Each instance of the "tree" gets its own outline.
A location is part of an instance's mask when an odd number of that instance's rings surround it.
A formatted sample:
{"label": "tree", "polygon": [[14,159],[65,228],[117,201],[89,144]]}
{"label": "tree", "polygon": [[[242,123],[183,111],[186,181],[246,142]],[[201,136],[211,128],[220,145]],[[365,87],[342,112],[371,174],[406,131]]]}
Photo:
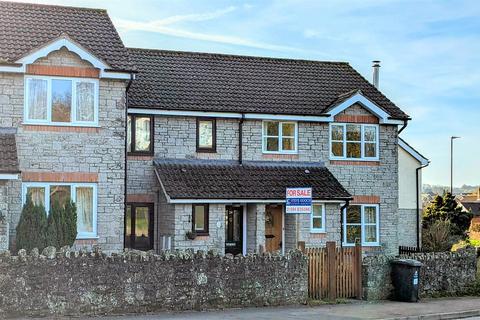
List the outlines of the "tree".
{"label": "tree", "polygon": [[466,231],[469,227],[473,215],[469,212],[464,212],[455,200],[454,196],[449,191],[442,196],[437,195],[428,207],[425,209],[423,217],[423,228],[428,228],[434,223],[439,220],[452,222],[450,230],[453,235],[457,235],[464,236]]}
{"label": "tree", "polygon": [[436,220],[427,228],[423,229],[422,238],[423,248],[429,251],[438,252],[449,251],[453,244],[458,240],[458,236],[452,235],[452,230],[453,224],[448,220]]}
{"label": "tree", "polygon": [[72,246],[77,236],[77,219],[76,206],[72,201],[68,201],[63,207],[56,200],[51,209],[48,219],[47,236],[48,234],[47,242],[49,246],[60,248],[64,246]]}
{"label": "tree", "polygon": [[23,207],[19,222],[16,229],[16,249],[25,249],[29,251],[34,248],[41,250],[46,246],[46,238],[47,220],[45,208],[41,205],[35,205],[32,200],[30,195],[27,195],[26,202]]}

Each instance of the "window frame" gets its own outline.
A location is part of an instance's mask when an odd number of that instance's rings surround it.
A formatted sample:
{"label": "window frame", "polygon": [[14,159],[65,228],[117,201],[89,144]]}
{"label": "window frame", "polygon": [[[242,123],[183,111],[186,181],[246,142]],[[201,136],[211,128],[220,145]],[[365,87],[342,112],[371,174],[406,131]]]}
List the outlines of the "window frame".
{"label": "window frame", "polygon": [[[124,139],[128,140],[128,117],[131,117],[131,147],[135,148],[136,136],[136,123],[135,119],[138,117],[145,118],[150,118],[150,146],[149,150],[145,151],[127,150],[127,155],[137,155],[152,156],[154,153],[154,116],[145,114],[128,114],[126,119],[127,123],[127,135]],[[129,144],[126,142],[127,146]]]}
{"label": "window frame", "polygon": [[[24,115],[23,124],[41,125],[64,126],[99,127],[99,80],[92,78],[78,78],[54,76],[25,75],[24,80]],[[72,85],[71,109],[70,122],[56,122],[52,121],[52,80],[60,80],[71,81]],[[47,80],[47,120],[35,119],[28,119],[29,109],[29,94],[30,92],[28,82],[30,79]],[[82,82],[93,83],[94,85],[94,121],[76,121],[77,109],[76,99],[77,97],[77,84]]]}
{"label": "window frame", "polygon": [[[361,246],[380,246],[380,204],[352,204],[349,206],[360,206],[361,210],[361,220],[360,224],[356,223],[347,224],[346,213],[347,215],[347,207],[343,211],[343,238],[342,240],[343,246],[355,246],[355,243],[347,243],[347,225],[361,225]],[[365,242],[365,225],[376,225],[376,236],[377,242]],[[376,211],[376,223],[374,224],[370,223],[366,224],[365,221],[365,208],[369,207],[373,207]]]}
{"label": "window frame", "polygon": [[[379,138],[380,128],[378,124],[351,123],[330,123],[329,128],[329,159],[332,160],[362,161],[379,161]],[[356,125],[360,126],[360,151],[361,153],[360,158],[351,158],[347,157],[347,125]],[[332,140],[332,126],[343,126],[343,140]],[[334,156],[332,150],[332,142],[343,142],[343,156]],[[375,143],[375,149],[376,157],[365,157],[365,143]],[[365,140],[365,127],[374,127],[376,135],[375,137],[375,141],[369,141]]]}
{"label": "window frame", "polygon": [[[326,233],[326,228],[325,224],[326,220],[326,208],[324,203],[313,203],[312,206],[312,211],[310,215],[310,233]],[[314,217],[314,206],[321,206],[322,208],[321,210],[322,214],[321,218],[322,222],[322,228],[314,228],[314,222],[313,224],[314,219],[318,219],[318,217]]]}
{"label": "window frame", "polygon": [[[267,154],[298,154],[298,122],[294,121],[267,120],[262,120],[262,129],[261,133],[262,143],[262,153]],[[283,150],[283,124],[294,124],[294,150]],[[266,124],[270,122],[278,123],[279,127],[278,132],[278,136],[270,136],[265,133]],[[267,138],[278,138],[278,151],[267,151]],[[286,136],[286,138],[292,138],[292,136]]]}
{"label": "window frame", "polygon": [[[209,234],[209,204],[192,204],[192,220],[191,218],[192,224],[192,232],[197,235],[204,236],[208,236]],[[204,220],[205,218],[205,227],[203,230],[199,231],[195,229],[195,208],[197,207],[201,207],[203,206],[204,207],[204,211],[205,215]]]}
{"label": "window frame", "polygon": [[[216,124],[216,118],[206,117],[197,117],[196,120],[196,152],[203,153],[217,153],[216,149],[217,145],[216,141],[217,136],[216,133],[217,129]],[[212,146],[211,148],[205,147],[201,147],[200,144],[200,122],[203,121],[211,121],[212,123]]]}
{"label": "window frame", "polygon": [[22,205],[26,203],[27,188],[32,187],[40,187],[45,188],[45,194],[44,196],[45,210],[48,218],[50,207],[50,190],[51,186],[70,186],[70,199],[76,204],[76,191],[77,187],[89,187],[93,188],[93,215],[92,219],[93,225],[93,232],[77,232],[76,240],[87,239],[98,239],[97,217],[98,205],[98,200],[97,183],[74,183],[52,182],[22,182]]}
{"label": "window frame", "polygon": [[124,248],[134,249],[138,250],[138,249],[126,246],[126,234],[127,228],[126,219],[127,207],[130,206],[131,208],[131,233],[130,246],[132,243],[132,238],[135,234],[136,231],[134,221],[136,221],[136,207],[147,207],[149,211],[149,236],[151,233],[150,240],[150,245],[151,249],[150,250],[154,249],[155,245],[154,243],[155,241],[155,203],[149,202],[127,202],[125,206],[124,227]]}

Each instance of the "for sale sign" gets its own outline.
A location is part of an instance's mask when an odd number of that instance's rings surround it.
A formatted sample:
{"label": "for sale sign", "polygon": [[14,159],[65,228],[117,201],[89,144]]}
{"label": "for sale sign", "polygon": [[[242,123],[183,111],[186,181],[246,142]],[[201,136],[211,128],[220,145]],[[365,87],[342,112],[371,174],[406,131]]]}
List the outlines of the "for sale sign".
{"label": "for sale sign", "polygon": [[295,214],[310,214],[312,209],[312,188],[286,188],[286,213]]}

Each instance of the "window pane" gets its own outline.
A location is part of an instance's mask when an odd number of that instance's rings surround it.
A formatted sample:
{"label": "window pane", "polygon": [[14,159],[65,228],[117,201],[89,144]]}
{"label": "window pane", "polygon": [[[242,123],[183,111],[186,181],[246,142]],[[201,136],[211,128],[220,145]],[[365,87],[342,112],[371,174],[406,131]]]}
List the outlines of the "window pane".
{"label": "window pane", "polygon": [[135,151],[149,151],[150,149],[150,118],[148,117],[138,117],[136,118],[135,119]]}
{"label": "window pane", "polygon": [[358,241],[361,241],[361,226],[357,225],[347,225],[346,230],[346,242],[350,244],[355,244],[358,238]]}
{"label": "window pane", "polygon": [[361,207],[359,206],[352,205],[347,208],[347,213],[346,222],[349,223],[361,223]]}
{"label": "window pane", "polygon": [[282,136],[287,136],[294,137],[295,135],[295,124],[291,123],[283,123],[282,126]]}
{"label": "window pane", "polygon": [[76,113],[76,121],[87,121],[94,122],[94,112],[95,114],[94,105],[94,96],[95,92],[94,87],[95,89],[94,83],[88,82],[80,82],[76,84],[76,102],[77,106]]}
{"label": "window pane", "polygon": [[272,136],[278,136],[279,134],[279,123],[277,122],[265,122],[265,135]]}
{"label": "window pane", "polygon": [[342,126],[336,125],[332,125],[331,130],[331,140],[338,140],[343,141],[343,131],[344,127]]}
{"label": "window pane", "polygon": [[332,153],[334,156],[343,157],[343,142],[332,142]]}
{"label": "window pane", "polygon": [[364,151],[365,157],[376,157],[376,144],[374,143],[365,143],[364,147],[365,149]]}
{"label": "window pane", "polygon": [[132,135],[132,121],[131,116],[128,116],[127,121],[127,151],[129,152],[134,151],[130,148],[132,147],[131,143]]}
{"label": "window pane", "polygon": [[51,210],[54,204],[58,202],[59,206],[63,208],[64,208],[66,204],[70,199],[71,193],[71,187],[66,185],[54,185],[50,186],[50,210]]}
{"label": "window pane", "polygon": [[278,143],[279,139],[277,138],[266,138],[267,142],[266,147],[267,151],[279,151],[278,148]]}
{"label": "window pane", "polygon": [[320,205],[313,205],[313,216],[317,217],[321,217],[322,215],[322,206]]}
{"label": "window pane", "polygon": [[194,216],[195,222],[194,230],[197,231],[205,231],[205,207],[203,206],[195,206],[195,212],[194,210],[195,218]]}
{"label": "window pane", "polygon": [[365,242],[377,242],[377,238],[376,234],[377,230],[377,226],[375,225],[368,225],[366,226],[365,227]]}
{"label": "window pane", "polygon": [[202,148],[213,148],[213,121],[199,121],[199,147]]}
{"label": "window pane", "polygon": [[296,149],[295,148],[294,138],[283,138],[282,141],[282,146],[283,150],[287,150],[291,151]]}
{"label": "window pane", "polygon": [[361,156],[361,145],[360,143],[352,142],[347,142],[347,158],[360,158]]}
{"label": "window pane", "polygon": [[43,187],[27,187],[27,197],[30,196],[34,205],[42,205],[44,208],[45,206],[45,188]]}
{"label": "window pane", "polygon": [[359,125],[348,125],[346,126],[347,132],[347,140],[350,141],[361,141],[361,126]]}
{"label": "window pane", "polygon": [[376,127],[370,126],[365,126],[364,129],[365,141],[376,141]]}
{"label": "window pane", "polygon": [[148,238],[149,234],[149,208],[147,207],[136,207],[135,212],[135,231],[136,241],[140,241],[144,240],[138,238]]}
{"label": "window pane", "polygon": [[28,82],[28,119],[37,120],[47,120],[47,81],[38,79],[29,79]]}
{"label": "window pane", "polygon": [[71,108],[72,86],[72,82],[69,80],[52,80],[52,122],[71,122]]}
{"label": "window pane", "polygon": [[94,231],[93,225],[94,215],[94,202],[93,187],[76,187],[76,195],[77,217],[77,231],[80,233],[93,233]]}
{"label": "window pane", "polygon": [[376,223],[376,207],[364,207],[364,219],[365,219],[364,223]]}
{"label": "window pane", "polygon": [[320,218],[313,218],[313,228],[316,229],[322,229],[322,219]]}

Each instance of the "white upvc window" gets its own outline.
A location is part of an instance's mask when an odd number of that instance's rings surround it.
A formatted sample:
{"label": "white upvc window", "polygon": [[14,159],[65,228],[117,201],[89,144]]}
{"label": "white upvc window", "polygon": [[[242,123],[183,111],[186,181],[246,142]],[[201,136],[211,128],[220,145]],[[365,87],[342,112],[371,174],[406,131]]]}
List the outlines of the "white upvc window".
{"label": "white upvc window", "polygon": [[59,77],[35,76],[25,76],[24,123],[29,124],[40,124],[70,126],[98,126],[99,83],[97,79],[73,78]]}
{"label": "white upvc window", "polygon": [[379,237],[379,204],[355,204],[347,207],[343,213],[343,242],[345,246],[355,245],[358,240],[363,246],[377,246],[380,244]]}
{"label": "white upvc window", "polygon": [[263,153],[297,153],[298,135],[297,122],[272,121],[268,120],[269,121],[263,121],[262,136],[262,149]]}
{"label": "white upvc window", "polygon": [[379,159],[379,126],[375,124],[338,123],[330,124],[330,159],[335,160],[371,160],[375,161]]}
{"label": "white upvc window", "polygon": [[312,205],[311,222],[311,228],[310,232],[313,233],[325,233],[326,229],[325,224],[325,205],[323,204],[315,203]]}
{"label": "white upvc window", "polygon": [[97,238],[97,185],[90,183],[59,183],[27,182],[22,184],[22,201],[25,203],[28,194],[31,198],[35,205],[43,205],[48,215],[53,205],[56,200],[60,205],[64,205],[70,198],[76,204],[77,210],[77,239],[86,239]]}

